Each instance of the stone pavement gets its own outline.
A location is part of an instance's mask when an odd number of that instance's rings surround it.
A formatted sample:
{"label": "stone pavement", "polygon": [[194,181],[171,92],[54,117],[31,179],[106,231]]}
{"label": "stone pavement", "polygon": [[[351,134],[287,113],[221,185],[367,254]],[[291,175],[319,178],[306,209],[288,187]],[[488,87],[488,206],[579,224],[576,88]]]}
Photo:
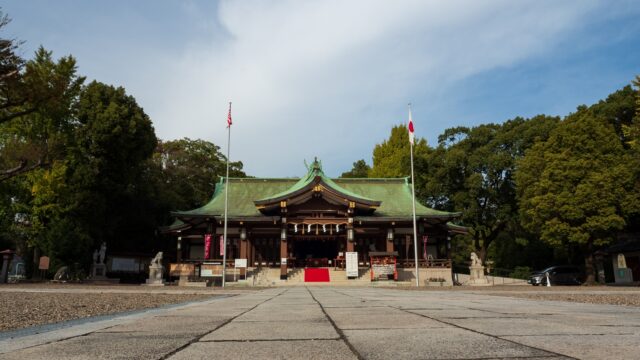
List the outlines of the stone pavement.
{"label": "stone pavement", "polygon": [[80,328],[76,327],[0,341],[0,359],[189,359],[212,358],[239,359],[472,359],[506,358],[549,359],[637,359],[640,355],[640,308],[547,301],[536,301],[459,291],[419,291],[365,288],[296,287],[269,289],[131,317],[125,317]]}

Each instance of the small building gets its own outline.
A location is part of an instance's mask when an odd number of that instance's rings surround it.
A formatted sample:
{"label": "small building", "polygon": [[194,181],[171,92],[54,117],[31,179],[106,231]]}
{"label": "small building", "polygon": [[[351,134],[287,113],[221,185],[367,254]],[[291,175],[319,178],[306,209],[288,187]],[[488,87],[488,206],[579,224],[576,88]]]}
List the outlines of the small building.
{"label": "small building", "polygon": [[[370,266],[370,252],[397,252],[397,266],[401,269],[400,280],[409,280],[414,277],[413,221],[411,188],[408,178],[346,178],[332,179],[325,176],[320,162],[316,160],[308,168],[307,174],[300,179],[282,178],[230,178],[228,184],[228,225],[227,260],[230,269],[235,259],[245,259],[249,268],[266,268],[279,269],[279,280],[287,280],[295,269],[315,267],[337,268],[344,265],[344,257],[346,252],[357,252],[358,265],[364,269]],[[222,178],[208,204],[196,209],[172,212],[177,221],[172,225],[161,230],[176,237],[177,263],[200,263],[222,260],[222,240],[224,217],[226,182]],[[450,234],[464,232],[466,228],[450,223],[461,214],[434,210],[416,202],[419,263],[420,268],[436,268],[440,271],[432,277],[451,282]],[[205,238],[209,245],[209,258],[205,258]],[[427,281],[429,274],[420,275]]]}

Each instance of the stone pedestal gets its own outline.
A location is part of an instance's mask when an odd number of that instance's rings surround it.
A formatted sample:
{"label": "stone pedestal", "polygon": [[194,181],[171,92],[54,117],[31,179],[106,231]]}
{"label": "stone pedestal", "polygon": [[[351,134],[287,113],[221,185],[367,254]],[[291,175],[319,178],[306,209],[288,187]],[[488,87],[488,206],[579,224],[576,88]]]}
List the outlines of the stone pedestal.
{"label": "stone pedestal", "polygon": [[3,254],[2,257],[2,269],[0,272],[0,283],[5,283],[7,282],[8,272],[10,260],[10,254]]}
{"label": "stone pedestal", "polygon": [[163,281],[164,266],[160,265],[155,265],[153,264],[149,266],[149,277],[146,281],[146,285],[153,286],[164,286],[165,284],[164,279]]}
{"label": "stone pedestal", "polygon": [[471,266],[470,267],[470,274],[469,285],[476,286],[487,286],[491,285],[485,275],[484,271],[485,267],[481,265],[473,265]]}
{"label": "stone pedestal", "polygon": [[105,264],[97,263],[93,263],[91,267],[91,275],[92,279],[101,280],[107,279],[106,276],[106,266]]}

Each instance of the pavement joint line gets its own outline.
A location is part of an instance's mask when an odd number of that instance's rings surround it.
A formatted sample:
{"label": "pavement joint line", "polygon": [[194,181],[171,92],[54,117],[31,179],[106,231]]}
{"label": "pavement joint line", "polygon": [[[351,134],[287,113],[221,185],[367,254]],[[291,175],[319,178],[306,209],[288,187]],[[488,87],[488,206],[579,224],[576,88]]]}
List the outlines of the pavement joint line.
{"label": "pavement joint line", "polygon": [[549,334],[525,334],[517,335],[519,334],[500,335],[496,335],[496,337],[504,338],[505,337],[535,337],[554,336],[558,337],[559,336],[609,336],[632,335],[637,335],[633,333],[618,333],[614,334],[600,333],[564,333],[566,334],[559,333],[557,334],[551,333]]}
{"label": "pavement joint line", "polygon": [[167,359],[179,352],[185,349],[189,346],[199,341],[204,337],[214,332],[228,324],[235,319],[240,316],[253,310],[259,306],[265,303],[274,299],[290,290],[286,290],[282,291],[275,295],[260,302],[254,306],[233,317],[230,318],[224,322],[215,327],[213,330],[206,332],[201,335],[197,336],[192,339],[186,344],[179,347],[159,358],[162,360]]}
{"label": "pavement joint line", "polygon": [[[512,356],[490,357],[486,357],[464,358],[439,358],[434,360],[493,360],[514,359],[528,359],[551,358],[557,358],[557,355],[543,355],[535,356]],[[560,357],[571,359],[571,357],[563,356]]]}
{"label": "pavement joint line", "polygon": [[241,343],[258,342],[282,342],[295,341],[299,342],[300,341],[339,341],[343,340],[339,337],[335,338],[311,338],[277,339],[248,339],[242,340],[238,339],[220,340],[203,340],[199,342],[204,343],[218,343],[237,342]]}
{"label": "pavement joint line", "polygon": [[[158,307],[134,310],[110,314],[97,315],[84,318],[73,319],[55,323],[46,324],[3,332],[0,332],[0,345],[7,341],[13,341],[31,336],[36,336],[62,330],[71,329],[76,326],[88,325],[93,323],[98,324],[101,322],[114,321],[123,318],[126,320],[133,320],[146,315],[153,316],[157,313],[166,310],[174,310],[216,301],[226,298],[236,296],[223,294],[221,295],[214,295],[213,298],[185,302],[173,304],[166,304]],[[113,324],[101,328],[74,335],[55,339],[36,344],[13,349],[11,351],[27,349],[90,335],[99,331],[112,328],[122,324]],[[1,345],[0,347],[0,355],[8,352],[3,350]],[[125,319],[128,317],[132,317],[132,319]]]}
{"label": "pavement joint line", "polygon": [[[316,298],[309,288],[305,286],[305,288],[309,293],[313,300],[317,302],[318,306],[320,307],[322,311],[333,327],[335,331],[339,334],[340,338],[347,346],[359,360],[363,360],[365,359],[349,341],[344,333],[336,324],[326,311],[321,303]],[[337,292],[336,290],[330,289],[332,291]]]}
{"label": "pavement joint line", "polygon": [[439,322],[464,330],[476,333],[482,335],[490,337],[498,340],[510,342],[517,345],[536,350],[541,351],[559,356],[577,360],[577,358],[547,350],[524,344],[517,342],[513,340],[502,338],[501,337],[486,333],[476,330],[458,325],[454,323],[447,322],[440,319],[434,318],[423,314],[407,311],[406,312],[417,315]]}
{"label": "pavement joint line", "polygon": [[447,326],[439,326],[435,327],[433,326],[427,327],[424,326],[420,327],[404,327],[398,328],[400,327],[382,328],[346,328],[343,330],[350,331],[360,331],[379,330],[409,330],[440,329],[447,328]]}

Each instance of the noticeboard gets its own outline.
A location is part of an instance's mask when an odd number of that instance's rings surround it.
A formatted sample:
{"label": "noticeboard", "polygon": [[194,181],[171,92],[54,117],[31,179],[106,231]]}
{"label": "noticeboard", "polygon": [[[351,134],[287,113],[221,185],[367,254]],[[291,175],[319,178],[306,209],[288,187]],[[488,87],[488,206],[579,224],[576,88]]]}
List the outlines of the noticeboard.
{"label": "noticeboard", "polygon": [[202,264],[200,268],[200,276],[203,277],[222,277],[223,266],[220,264]]}
{"label": "noticeboard", "polygon": [[41,270],[48,270],[49,268],[50,262],[50,258],[46,256],[42,256],[39,260],[39,265],[38,269]]}
{"label": "noticeboard", "polygon": [[356,252],[346,252],[346,258],[345,256],[346,264],[346,276],[349,277],[358,277],[358,253]]}
{"label": "noticeboard", "polygon": [[237,268],[247,268],[247,259],[235,259],[234,264],[236,269]]}
{"label": "noticeboard", "polygon": [[169,265],[169,270],[170,276],[193,276],[195,272],[195,266],[194,264],[184,263],[172,263],[170,264]]}

